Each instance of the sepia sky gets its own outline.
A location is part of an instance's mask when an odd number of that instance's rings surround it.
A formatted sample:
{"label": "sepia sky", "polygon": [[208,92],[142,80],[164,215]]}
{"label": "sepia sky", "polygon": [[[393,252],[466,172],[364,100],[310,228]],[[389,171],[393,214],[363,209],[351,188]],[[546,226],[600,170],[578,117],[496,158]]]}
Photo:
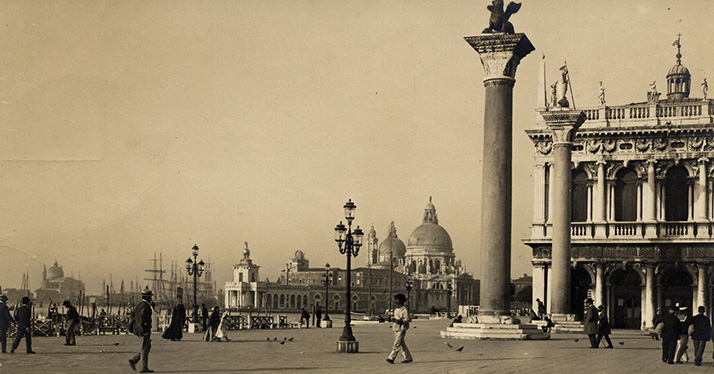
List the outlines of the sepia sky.
{"label": "sepia sky", "polygon": [[[219,288],[228,280],[247,240],[262,277],[274,280],[296,250],[303,250],[313,267],[345,267],[334,240],[334,227],[343,217],[342,206],[350,197],[357,205],[355,223],[367,231],[373,223],[381,241],[392,220],[404,242],[421,222],[424,207],[432,195],[441,224],[452,236],[455,254],[477,278],[480,274],[480,205],[484,92],[482,67],[477,54],[462,38],[478,34],[488,25],[487,1],[463,0],[217,1],[0,1],[0,248],[0,287],[19,288],[23,271],[29,271],[31,290],[38,288],[42,267],[58,260],[67,275],[81,276],[91,294],[100,292],[102,280],[142,279],[155,252],[182,265],[196,243],[203,259],[211,261]],[[513,276],[530,273],[530,250],[520,242],[528,236],[532,214],[532,147],[523,130],[534,126],[540,54],[546,55],[549,84],[557,79],[557,70],[567,59],[577,108],[597,105],[598,81],[603,81],[609,106],[644,101],[651,81],[666,93],[665,75],[675,62],[677,32],[682,34],[682,60],[692,74],[692,97],[701,97],[701,80],[714,77],[713,3],[706,1],[585,1],[523,0],[521,10],[510,18],[517,32],[525,32],[536,48],[519,66],[514,94],[514,153]],[[366,263],[364,252],[354,261],[358,266]]]}

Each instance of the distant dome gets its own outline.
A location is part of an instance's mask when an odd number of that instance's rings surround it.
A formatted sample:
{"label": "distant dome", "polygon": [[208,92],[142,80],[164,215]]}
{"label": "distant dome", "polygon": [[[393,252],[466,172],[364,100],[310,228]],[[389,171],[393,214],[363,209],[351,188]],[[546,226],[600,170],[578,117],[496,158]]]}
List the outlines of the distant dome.
{"label": "distant dome", "polygon": [[47,271],[47,279],[51,280],[55,279],[62,278],[64,277],[64,273],[61,267],[59,267],[57,261],[55,261],[53,266],[50,267]]}
{"label": "distant dome", "polygon": [[299,261],[303,261],[305,256],[304,255],[303,251],[299,250],[295,251],[294,260]]}
{"label": "distant dome", "polygon": [[436,208],[432,203],[431,196],[429,202],[426,206],[422,225],[418,226],[412,233],[407,243],[410,250],[421,249],[428,253],[449,253],[453,252],[453,246],[450,236],[446,230],[438,224],[438,217],[436,213]]}
{"label": "distant dome", "polygon": [[666,77],[667,81],[667,98],[677,100],[688,98],[689,96],[691,85],[691,78],[689,70],[681,63],[681,47],[679,35],[673,46],[677,46],[676,63],[669,71]]}
{"label": "distant dome", "polygon": [[404,256],[406,252],[406,247],[403,241],[398,238],[396,233],[396,229],[393,221],[389,227],[388,237],[381,242],[379,246],[379,251],[380,257],[385,258],[388,260],[390,255],[390,250],[393,257],[398,259]]}

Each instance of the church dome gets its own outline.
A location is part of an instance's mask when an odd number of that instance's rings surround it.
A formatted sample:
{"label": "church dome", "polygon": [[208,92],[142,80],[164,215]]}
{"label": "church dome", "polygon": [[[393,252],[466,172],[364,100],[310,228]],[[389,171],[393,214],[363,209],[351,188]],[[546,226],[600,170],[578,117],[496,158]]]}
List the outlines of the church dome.
{"label": "church dome", "polygon": [[411,250],[419,248],[431,253],[449,253],[453,251],[452,241],[447,231],[439,225],[435,207],[432,203],[430,198],[429,202],[426,207],[422,224],[415,229],[408,240],[408,246]]}
{"label": "church dome", "polygon": [[61,267],[59,267],[57,261],[55,261],[53,266],[50,267],[47,271],[47,279],[51,280],[55,279],[62,278],[64,277],[64,273]]}
{"label": "church dome", "polygon": [[666,77],[667,81],[667,95],[668,99],[681,100],[689,97],[691,85],[691,76],[689,71],[681,62],[681,46],[679,36],[673,45],[677,47],[678,51],[676,57],[676,63],[669,71]]}
{"label": "church dome", "polygon": [[391,252],[393,257],[398,259],[403,257],[406,252],[406,247],[403,241],[398,238],[396,233],[396,229],[393,221],[390,226],[387,238],[380,243],[379,248],[380,257],[385,258],[388,260]]}
{"label": "church dome", "polygon": [[668,76],[678,75],[683,76],[689,77],[690,73],[688,69],[684,65],[678,64],[677,64],[670,69],[667,75]]}
{"label": "church dome", "polygon": [[297,261],[303,261],[305,257],[304,252],[300,250],[297,250],[294,255],[294,260]]}

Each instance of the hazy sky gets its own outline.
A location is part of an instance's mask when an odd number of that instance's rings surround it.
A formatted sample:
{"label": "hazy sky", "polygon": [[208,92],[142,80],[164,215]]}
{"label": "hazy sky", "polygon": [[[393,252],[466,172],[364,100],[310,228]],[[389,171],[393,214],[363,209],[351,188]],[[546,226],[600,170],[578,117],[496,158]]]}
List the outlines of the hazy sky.
{"label": "hazy sky", "polygon": [[[262,277],[274,279],[296,250],[303,250],[313,266],[345,266],[334,241],[334,226],[343,218],[342,205],[350,198],[357,204],[356,223],[367,231],[372,223],[382,240],[392,220],[405,243],[420,219],[431,195],[442,225],[451,235],[456,255],[477,278],[480,273],[480,203],[484,93],[482,68],[477,54],[462,38],[480,33],[488,25],[487,1],[464,0],[320,1],[72,1],[0,1],[0,194],[3,203],[0,212],[0,287],[19,287],[22,272],[29,269],[31,289],[39,287],[42,265],[58,260],[68,275],[81,275],[90,292],[99,292],[102,280],[143,278],[155,251],[182,264],[196,243],[204,260],[211,260],[219,286],[228,280],[247,240]],[[701,97],[700,83],[714,65],[714,3],[707,1],[524,1],[521,10],[510,18],[517,32],[525,32],[537,49],[518,68],[514,99],[514,172],[513,275],[530,274],[530,251],[520,240],[528,236],[532,213],[532,147],[523,130],[534,126],[540,54],[547,55],[549,82],[557,79],[557,68],[567,59],[577,107],[595,106],[599,81],[603,81],[610,106],[645,100],[652,80],[664,92],[666,73],[675,63],[673,42],[681,32],[683,60],[692,75],[693,96]],[[355,262],[364,265],[367,257],[361,253]]]}

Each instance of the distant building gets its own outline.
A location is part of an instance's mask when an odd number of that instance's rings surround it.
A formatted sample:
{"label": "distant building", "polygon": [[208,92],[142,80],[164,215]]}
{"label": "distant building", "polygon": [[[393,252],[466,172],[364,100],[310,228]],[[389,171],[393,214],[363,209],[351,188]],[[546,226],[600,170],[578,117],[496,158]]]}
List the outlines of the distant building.
{"label": "distant building", "polygon": [[35,292],[35,298],[42,303],[51,301],[54,303],[60,303],[64,300],[70,299],[74,304],[78,296],[85,293],[85,284],[80,280],[64,276],[64,272],[61,266],[56,261],[49,269],[45,268],[43,271],[43,278],[40,287]]}
{"label": "distant building", "polygon": [[[380,244],[373,226],[368,234],[362,249],[366,249],[367,267],[359,267],[351,269],[351,309],[356,312],[383,314],[390,304],[390,277],[392,296],[398,293],[408,294],[410,301],[410,309],[414,312],[457,310],[457,304],[478,305],[479,282],[464,270],[459,261],[455,261],[451,240],[447,232],[439,225],[434,204],[428,203],[423,222],[411,235],[408,248],[397,236],[395,226],[391,224],[386,239]],[[250,308],[277,311],[295,311],[305,308],[329,306],[330,313],[343,310],[346,304],[345,291],[346,270],[331,266],[328,272],[325,268],[311,268],[303,252],[298,250],[286,266],[277,282],[259,281],[259,266],[253,264],[246,244],[243,258],[234,267],[233,281],[227,282],[224,288],[224,305],[228,308]],[[326,301],[324,281],[326,272],[332,278]],[[412,289],[407,291],[407,281],[411,281]],[[392,269],[390,273],[390,257]]]}

